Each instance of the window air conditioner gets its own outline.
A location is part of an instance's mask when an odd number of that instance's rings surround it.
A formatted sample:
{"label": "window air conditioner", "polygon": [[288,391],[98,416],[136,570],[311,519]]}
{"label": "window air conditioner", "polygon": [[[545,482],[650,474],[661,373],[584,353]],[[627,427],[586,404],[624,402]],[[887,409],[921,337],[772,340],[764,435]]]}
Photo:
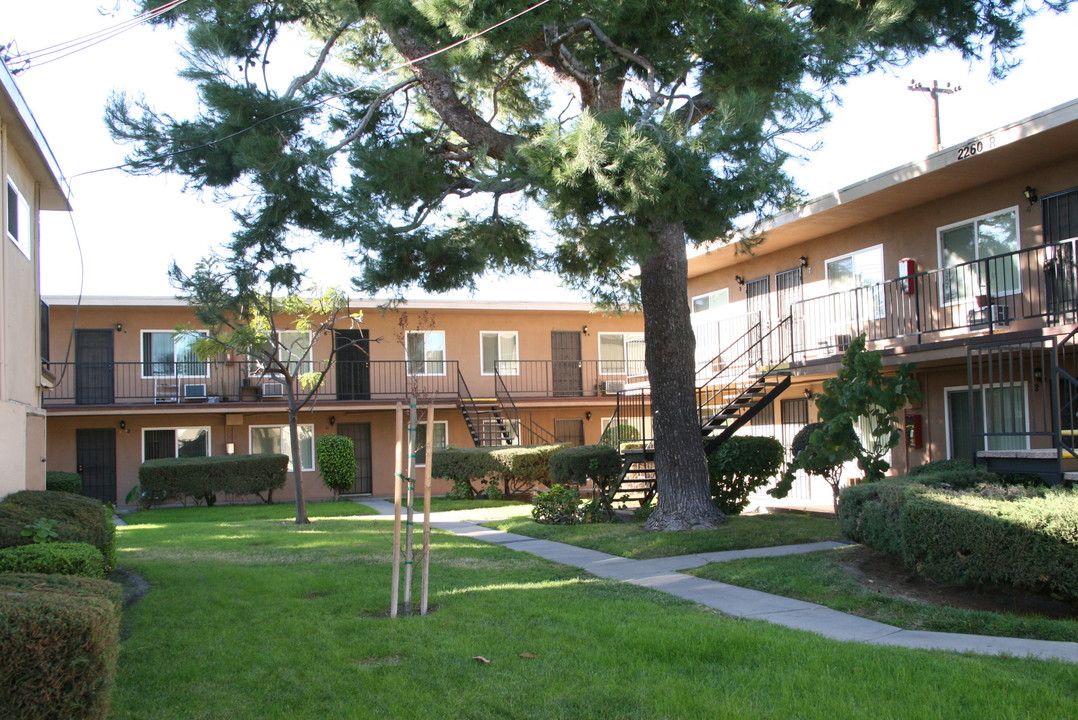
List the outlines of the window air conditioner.
{"label": "window air conditioner", "polygon": [[277,398],[283,397],[285,393],[284,383],[279,381],[264,381],[261,386],[262,396],[264,398],[270,397]]}
{"label": "window air conditioner", "polygon": [[622,381],[613,381],[609,380],[605,382],[605,391],[608,393],[612,393],[623,392],[625,388],[625,383]]}
{"label": "window air conditioner", "polygon": [[970,310],[968,312],[968,325],[975,327],[987,326],[989,322],[996,327],[1009,327],[1011,318],[1010,305],[991,305],[983,308]]}
{"label": "window air conditioner", "polygon": [[194,400],[203,400],[207,398],[207,385],[204,383],[185,383],[183,386],[183,399],[187,401]]}

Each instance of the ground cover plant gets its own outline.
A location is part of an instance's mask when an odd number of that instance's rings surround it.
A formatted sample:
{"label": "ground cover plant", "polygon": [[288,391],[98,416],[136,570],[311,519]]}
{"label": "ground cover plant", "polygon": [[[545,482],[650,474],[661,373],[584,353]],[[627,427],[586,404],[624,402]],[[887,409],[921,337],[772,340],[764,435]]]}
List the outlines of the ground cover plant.
{"label": "ground cover plant", "polygon": [[660,532],[646,531],[642,523],[591,524],[577,525],[545,525],[521,517],[490,522],[487,526],[513,533],[570,544],[635,559],[666,557],[703,552],[710,552],[813,542],[838,539],[840,535],[836,520],[795,513],[769,515],[733,516],[719,529],[693,532]]}
{"label": "ground cover plant", "polygon": [[[1078,615],[1055,617],[1013,612],[1025,598],[1010,596],[1005,598],[987,594],[977,597],[968,589],[942,587],[922,594],[908,576],[890,583],[887,576],[873,572],[886,562],[883,553],[859,546],[849,547],[789,557],[747,559],[721,563],[713,563],[686,572],[704,578],[824,605],[833,609],[890,624],[906,629],[1078,642]],[[1048,604],[1026,602],[1022,607],[1034,607],[1046,611]],[[978,605],[984,609],[958,607],[943,603]],[[1051,605],[1052,615],[1064,614],[1058,606]]]}
{"label": "ground cover plant", "polygon": [[[1078,713],[1077,669],[1070,664],[1023,659],[966,656],[836,642],[758,622],[729,619],[661,593],[588,576],[580,571],[479,541],[435,533],[432,563],[432,613],[424,617],[386,619],[391,524],[366,518],[327,518],[302,526],[276,520],[244,520],[239,508],[218,507],[215,521],[193,521],[184,510],[157,510],[154,520],[119,529],[121,566],[144,575],[153,588],[131,611],[131,634],[122,645],[112,717],[119,719],[240,718],[595,718],[834,717],[1069,717]],[[169,522],[167,513],[187,514],[182,522]],[[618,677],[617,682],[597,682],[596,677]]]}

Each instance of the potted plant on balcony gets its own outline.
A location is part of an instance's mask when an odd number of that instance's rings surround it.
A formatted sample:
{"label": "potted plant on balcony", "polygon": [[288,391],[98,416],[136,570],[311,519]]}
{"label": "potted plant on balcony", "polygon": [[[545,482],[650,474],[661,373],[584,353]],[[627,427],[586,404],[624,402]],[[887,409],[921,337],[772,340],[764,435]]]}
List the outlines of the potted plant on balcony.
{"label": "potted plant on balcony", "polygon": [[595,384],[595,391],[597,396],[605,396],[606,386],[604,381],[597,381]]}

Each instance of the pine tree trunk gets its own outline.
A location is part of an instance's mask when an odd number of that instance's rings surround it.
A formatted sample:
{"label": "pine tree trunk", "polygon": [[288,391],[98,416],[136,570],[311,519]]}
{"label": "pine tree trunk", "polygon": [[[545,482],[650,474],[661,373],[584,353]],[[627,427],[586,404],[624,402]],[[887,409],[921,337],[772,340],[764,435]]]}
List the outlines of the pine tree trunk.
{"label": "pine tree trunk", "polygon": [[652,220],[651,228],[658,246],[653,254],[640,265],[641,298],[645,327],[645,361],[651,388],[652,415],[655,441],[655,461],[659,503],[646,524],[648,530],[668,531],[717,528],[726,518],[713,504],[710,497],[706,460],[696,406],[695,385],[695,339],[692,331],[688,298],[685,238],[682,223],[674,221]]}

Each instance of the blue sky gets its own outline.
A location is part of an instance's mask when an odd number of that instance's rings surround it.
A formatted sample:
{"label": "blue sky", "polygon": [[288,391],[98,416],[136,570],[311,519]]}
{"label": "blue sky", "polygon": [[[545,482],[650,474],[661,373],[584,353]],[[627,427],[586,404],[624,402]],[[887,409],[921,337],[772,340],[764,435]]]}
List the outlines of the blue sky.
{"label": "blue sky", "polygon": [[[196,101],[191,85],[176,78],[180,33],[140,27],[89,49],[23,73],[16,79],[71,184],[74,214],[47,213],[43,220],[42,289],[46,295],[73,295],[79,291],[80,269],[86,295],[172,295],[165,273],[173,258],[186,267],[228,239],[233,227],[227,209],[215,204],[212,197],[183,191],[182,179],[163,177],[134,177],[118,171],[75,177],[78,173],[122,163],[125,148],[112,144],[101,119],[108,92],[144,93],[160,109],[182,117]],[[844,100],[826,131],[798,141],[822,146],[792,170],[810,196],[826,193],[931,153],[931,106],[926,94],[907,91],[910,79],[929,84],[932,80],[962,86],[962,91],[941,101],[943,145],[947,146],[1073,99],[1076,94],[1068,78],[1078,63],[1078,10],[1062,15],[1043,14],[1027,25],[1026,44],[1017,54],[1024,62],[1003,81],[991,84],[986,64],[970,65],[952,53],[924,57],[909,67],[854,80],[841,92]],[[40,0],[18,3],[7,0],[0,43],[16,40],[20,52],[34,51],[108,26],[135,14],[131,0],[115,0],[116,15],[103,15],[87,0]],[[552,278],[484,281],[477,300],[569,300],[582,298],[554,287]],[[320,283],[348,287],[349,271],[338,250],[326,248],[310,261],[309,276]],[[84,258],[80,262],[71,221],[77,228]]]}

